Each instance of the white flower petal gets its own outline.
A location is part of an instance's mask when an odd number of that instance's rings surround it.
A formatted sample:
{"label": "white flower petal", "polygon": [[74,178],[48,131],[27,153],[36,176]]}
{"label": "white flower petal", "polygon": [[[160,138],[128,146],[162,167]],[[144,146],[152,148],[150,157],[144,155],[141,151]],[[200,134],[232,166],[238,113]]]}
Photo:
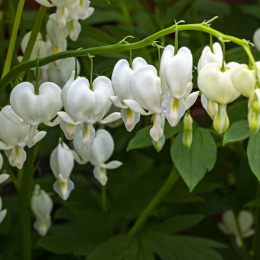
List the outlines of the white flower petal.
{"label": "white flower petal", "polygon": [[102,124],[107,124],[115,121],[121,119],[121,113],[119,112],[115,112],[109,115],[105,118],[102,120],[98,122]]}
{"label": "white flower petal", "polygon": [[133,100],[123,100],[124,103],[133,111],[142,115],[149,115],[152,113],[150,112],[146,112],[140,105],[137,101]]}
{"label": "white flower petal", "polygon": [[127,131],[131,132],[135,126],[140,120],[140,114],[135,112],[128,108],[121,110],[121,115],[124,123],[127,130]]}
{"label": "white flower petal", "polygon": [[[0,175],[0,184],[7,180],[9,177],[9,175],[4,173]],[[1,210],[1,206],[0,208]],[[2,157],[2,156],[1,155],[1,157]]]}
{"label": "white flower petal", "polygon": [[100,164],[101,167],[107,169],[115,169],[121,166],[122,164],[122,162],[114,160],[115,161],[110,161],[110,162],[105,164],[105,163]]}

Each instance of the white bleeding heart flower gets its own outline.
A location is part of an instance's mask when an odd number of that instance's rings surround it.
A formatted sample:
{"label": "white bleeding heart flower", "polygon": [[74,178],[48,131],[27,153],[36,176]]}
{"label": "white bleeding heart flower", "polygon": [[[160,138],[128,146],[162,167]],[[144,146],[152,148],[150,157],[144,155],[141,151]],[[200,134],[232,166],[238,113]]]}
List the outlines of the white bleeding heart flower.
{"label": "white bleeding heart flower", "polygon": [[[0,184],[1,184],[7,180],[10,176],[8,174],[4,173],[0,175]],[[1,155],[2,159],[1,159],[3,162],[3,157]]]}
{"label": "white bleeding heart flower", "polygon": [[26,141],[27,147],[31,147],[45,136],[46,132],[41,132],[37,133],[37,128],[39,124],[43,123],[50,126],[53,126],[60,122],[58,117],[54,122],[50,122],[57,114],[58,110],[59,112],[62,107],[61,96],[61,89],[54,83],[50,82],[46,82],[40,85],[39,90],[39,95],[35,94],[35,89],[34,85],[29,82],[24,82],[17,85],[12,91],[10,97],[10,103],[12,108],[17,115],[24,120],[24,124],[30,124],[30,130],[28,138]]}
{"label": "white bleeding heart flower", "polygon": [[[235,218],[234,212],[230,210],[223,212],[222,218],[222,222],[218,224],[218,226],[223,233],[227,235],[233,235],[235,238],[237,242],[238,246],[242,247],[242,242],[240,236],[240,232],[237,226]],[[254,234],[253,223],[254,223],[252,214],[247,210],[243,210],[239,212],[238,217],[238,223],[240,227],[241,231],[242,237],[245,238],[252,236]]]}
{"label": "white bleeding heart flower", "polygon": [[198,69],[197,67],[198,73],[199,73],[204,66],[210,63],[214,63],[221,67],[223,62],[223,52],[221,46],[218,42],[214,43],[212,47],[213,51],[213,53],[208,45],[203,50],[200,58],[198,64]]}
{"label": "white bleeding heart flower", "polygon": [[79,19],[84,20],[91,16],[93,14],[94,10],[94,8],[92,7],[90,7],[90,1],[88,0],[80,0],[79,8],[78,13]]}
{"label": "white bleeding heart flower", "polygon": [[[95,135],[95,130],[93,124],[97,122],[106,123],[111,121],[105,119],[102,120],[108,111],[111,106],[111,102],[108,97],[113,95],[113,91],[111,81],[107,77],[101,76],[96,78],[93,82],[93,90],[90,89],[90,84],[87,78],[79,77],[74,81],[72,77],[64,87],[62,91],[62,99],[64,106],[66,112],[58,112],[59,117],[66,123],[67,123],[68,129],[66,136],[73,138],[76,132],[76,127],[74,127],[74,131],[70,135],[68,132],[72,125],[76,126],[83,123],[83,129],[84,135],[83,142],[85,147],[88,148],[90,147],[94,139]],[[120,113],[114,113],[114,115],[120,116]],[[112,114],[109,118],[115,119]]]}
{"label": "white bleeding heart flower", "polygon": [[[233,70],[232,77],[233,83],[235,88],[244,96],[248,98],[252,95],[255,89],[256,83],[256,71],[251,69],[249,69],[248,65],[244,64],[242,64]],[[258,71],[258,78],[260,74],[260,62],[256,62],[256,64]]]}
{"label": "white bleeding heart flower", "polygon": [[104,163],[109,159],[113,153],[114,149],[114,142],[112,137],[108,131],[101,129],[97,131],[96,136],[90,149],[87,149],[82,146],[82,139],[83,137],[80,131],[73,140],[74,147],[77,153],[75,155],[75,159],[78,163],[83,164],[87,163],[88,161],[95,166],[93,172],[95,177],[102,185],[106,184],[108,179],[106,169],[113,169],[117,168],[123,164],[118,161],[112,161]]}
{"label": "white bleeding heart flower", "polygon": [[31,200],[31,208],[33,212],[36,217],[36,221],[34,223],[34,227],[41,236],[45,236],[51,224],[51,217],[50,215],[53,207],[53,203],[50,197],[45,191],[41,189],[39,185],[35,185],[34,191]]}
{"label": "white bleeding heart flower", "polygon": [[47,39],[50,41],[52,46],[50,50],[49,51],[50,54],[55,54],[67,50],[67,39],[66,39],[69,34],[69,31],[67,27],[61,28],[59,28],[55,22],[51,19],[49,19],[46,26],[47,35]]}
{"label": "white bleeding heart flower", "polygon": [[232,102],[241,95],[235,88],[232,80],[232,76],[233,70],[239,66],[239,63],[231,62],[226,65],[223,72],[218,64],[211,63],[203,67],[200,72],[198,76],[198,86],[202,93],[209,99],[213,102],[218,103],[218,110],[215,116],[213,121],[213,125],[216,131],[221,134],[226,131],[229,126],[229,119],[226,110],[226,105]]}
{"label": "white bleeding heart flower", "polygon": [[134,99],[122,100],[129,108],[137,113],[144,115],[148,115],[152,114],[153,126],[150,132],[151,137],[157,142],[161,138],[163,134],[163,130],[161,127],[161,115],[160,117],[161,109],[161,104],[162,96],[160,79],[157,75],[157,71],[155,67],[151,65],[145,65],[134,71],[131,80],[131,91]]}
{"label": "white bleeding heart flower", "polygon": [[140,114],[133,111],[124,104],[123,100],[134,100],[134,97],[131,91],[131,80],[134,72],[144,66],[148,65],[146,61],[142,58],[138,57],[133,60],[132,65],[133,69],[131,69],[128,61],[124,59],[119,60],[116,64],[113,71],[112,76],[112,85],[115,95],[110,97],[111,102],[117,107],[121,108],[121,115],[126,128],[128,131],[132,131],[135,126],[140,120]]}
{"label": "white bleeding heart flower", "polygon": [[174,55],[175,49],[173,45],[168,45],[164,50],[161,60],[160,72],[161,82],[161,86],[163,94],[167,93],[166,94],[166,98],[162,104],[162,112],[171,126],[176,126],[181,118],[185,113],[195,102],[198,96],[199,92],[195,92],[191,93],[193,84],[192,83],[192,72],[193,60],[192,55],[189,49],[185,47],[180,48],[176,55]]}
{"label": "white bleeding heart flower", "polygon": [[5,153],[9,160],[10,165],[17,168],[21,169],[26,159],[26,153],[24,149],[25,144],[25,140],[28,135],[30,127],[29,125],[21,125],[15,123],[17,120],[17,123],[21,122],[23,120],[17,116],[9,105],[4,107],[0,113],[0,138],[1,140],[0,145],[0,149],[5,151]]}
{"label": "white bleeding heart flower", "polygon": [[51,154],[50,159],[50,166],[54,175],[55,176],[57,180],[54,184],[53,187],[54,189],[63,200],[67,200],[71,192],[74,188],[74,183],[70,180],[70,176],[74,166],[74,157],[72,152],[68,146],[64,143],[59,142],[58,146],[55,148]]}

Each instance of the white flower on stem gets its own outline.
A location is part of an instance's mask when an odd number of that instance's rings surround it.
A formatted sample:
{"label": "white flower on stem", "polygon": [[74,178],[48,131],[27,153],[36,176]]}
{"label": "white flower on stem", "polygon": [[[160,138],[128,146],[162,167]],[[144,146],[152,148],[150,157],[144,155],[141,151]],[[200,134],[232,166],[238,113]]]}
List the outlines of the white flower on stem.
{"label": "white flower on stem", "polygon": [[189,49],[185,47],[180,48],[176,55],[174,55],[175,48],[171,45],[168,45],[164,50],[161,60],[160,72],[162,93],[165,94],[166,92],[166,98],[162,104],[162,112],[171,126],[176,126],[181,118],[185,113],[195,102],[197,98],[199,93],[198,91],[191,93],[193,84],[192,83],[192,72],[193,60],[192,55]]}
{"label": "white flower on stem", "polygon": [[[244,96],[248,98],[252,95],[255,89],[256,85],[256,71],[253,69],[249,69],[248,65],[244,64],[242,64],[233,70],[232,77],[233,83],[235,88]],[[258,77],[260,76],[260,62],[256,62]]]}
{"label": "white flower on stem", "polygon": [[24,120],[24,124],[30,124],[30,130],[28,138],[26,140],[26,144],[31,147],[45,136],[46,132],[42,131],[37,134],[37,128],[39,124],[43,123],[46,125],[53,126],[60,122],[58,117],[52,123],[51,121],[57,114],[58,110],[59,112],[62,107],[61,96],[61,89],[54,83],[50,82],[46,82],[40,85],[39,90],[39,95],[35,94],[35,89],[34,85],[29,82],[24,82],[17,85],[12,91],[10,97],[10,101],[12,108],[17,115]]}
{"label": "white flower on stem", "polygon": [[96,136],[90,149],[87,149],[82,146],[82,134],[79,132],[73,140],[74,147],[77,153],[75,155],[75,159],[78,163],[83,164],[87,163],[88,161],[95,166],[93,172],[96,179],[103,185],[105,185],[108,179],[106,169],[113,169],[117,168],[123,164],[118,161],[112,161],[104,163],[109,159],[113,153],[114,149],[114,142],[112,137],[108,131],[101,129],[97,131]]}
{"label": "white flower on stem", "polygon": [[160,79],[157,75],[157,71],[155,67],[151,65],[145,65],[135,70],[132,76],[131,81],[131,90],[134,100],[130,99],[131,100],[123,100],[124,103],[132,110],[142,115],[152,115],[153,125],[150,132],[151,137],[157,142],[161,138],[163,134],[163,130],[161,127],[161,115],[160,117],[161,109],[161,104],[162,96]]}
{"label": "white flower on stem", "polygon": [[71,192],[74,188],[74,183],[70,180],[70,176],[74,166],[74,157],[72,152],[68,146],[64,143],[59,142],[58,146],[55,148],[51,154],[50,159],[50,165],[53,173],[57,180],[54,184],[53,187],[54,189],[59,195],[63,200],[67,200]]}
{"label": "white flower on stem", "polygon": [[55,54],[67,50],[67,39],[66,39],[69,34],[69,31],[67,27],[61,28],[59,28],[55,22],[53,20],[49,19],[46,26],[47,33],[47,37],[51,44],[50,54]]}
{"label": "white flower on stem", "polygon": [[221,134],[226,131],[229,126],[229,120],[226,109],[227,104],[232,102],[239,97],[240,93],[236,89],[232,81],[232,73],[235,68],[240,65],[234,62],[226,64],[224,71],[222,71],[220,66],[216,64],[211,63],[203,67],[200,72],[198,76],[198,86],[202,93],[210,100],[218,104],[218,110],[215,116],[213,121],[213,125],[216,131]]}
{"label": "white flower on stem", "polygon": [[[5,181],[10,177],[8,174],[4,173],[0,175],[0,184],[1,184]],[[2,159],[1,159],[3,162],[3,157],[1,156]]]}
{"label": "white flower on stem", "polygon": [[[81,77],[77,77],[77,79],[73,80],[74,72],[68,82],[64,87],[62,91],[62,99],[64,106],[65,112],[58,112],[59,117],[67,124],[67,131],[65,131],[65,135],[71,137],[68,139],[72,139],[75,135],[76,131],[76,126],[83,123],[83,127],[82,129],[84,134],[83,143],[86,148],[90,148],[95,136],[95,130],[93,126],[96,122],[107,123],[112,121],[104,119],[104,121],[102,120],[108,111],[111,106],[111,102],[108,97],[113,95],[113,91],[111,81],[107,77],[101,76],[97,77],[93,82],[93,90],[90,89],[90,84],[88,79]],[[115,120],[112,113],[111,119]],[[117,115],[120,113],[115,113],[113,114]]]}
{"label": "white flower on stem", "polygon": [[132,131],[135,126],[140,120],[140,114],[135,112],[129,108],[124,104],[123,100],[134,100],[134,97],[131,91],[131,80],[134,72],[144,66],[148,65],[143,58],[138,57],[134,59],[132,64],[133,68],[132,70],[127,60],[123,59],[119,60],[116,64],[113,71],[112,76],[112,85],[115,95],[110,97],[111,102],[117,107],[121,108],[121,115],[126,128],[128,131]]}
{"label": "white flower on stem", "polygon": [[[241,239],[233,211],[229,210],[223,213],[222,218],[222,223],[219,223],[218,225],[220,229],[224,234],[229,235],[233,235],[236,239],[238,246],[242,247],[242,243]],[[239,212],[238,217],[238,223],[240,227],[243,239],[251,236],[255,233],[252,227],[253,225],[253,218],[251,213],[247,210],[243,210]]]}
{"label": "white flower on stem", "polygon": [[[200,58],[198,64],[198,73],[200,73],[201,69],[204,67],[208,64],[212,63],[216,64],[220,67],[222,66],[223,60],[223,54],[221,46],[218,42],[217,42],[212,45],[213,53],[209,46],[206,46],[203,50]],[[201,101],[202,105],[212,119],[213,120],[218,110],[218,104],[210,100],[203,94],[201,96]]]}
{"label": "white flower on stem", "polygon": [[198,69],[197,67],[198,73],[199,73],[204,66],[210,63],[213,63],[218,64],[219,67],[221,67],[223,62],[223,54],[221,46],[217,41],[216,43],[214,43],[212,47],[213,51],[213,53],[209,46],[206,46],[203,50],[200,58],[198,64]]}
{"label": "white flower on stem", "polygon": [[36,221],[34,223],[34,227],[41,236],[45,236],[51,224],[51,217],[50,215],[53,207],[53,203],[50,197],[45,191],[41,189],[39,185],[35,185],[34,191],[31,200],[31,208],[33,212],[36,217]]}
{"label": "white flower on stem", "polygon": [[5,153],[9,160],[10,165],[17,168],[21,169],[26,159],[26,153],[24,149],[25,144],[25,140],[28,135],[30,127],[29,125],[18,125],[23,120],[17,116],[9,105],[4,107],[0,113],[0,138],[1,140],[0,145],[0,149],[5,151]]}
{"label": "white flower on stem", "polygon": [[84,20],[91,16],[93,14],[94,10],[94,8],[92,7],[90,7],[90,1],[88,0],[80,0],[79,8],[78,13],[79,19]]}

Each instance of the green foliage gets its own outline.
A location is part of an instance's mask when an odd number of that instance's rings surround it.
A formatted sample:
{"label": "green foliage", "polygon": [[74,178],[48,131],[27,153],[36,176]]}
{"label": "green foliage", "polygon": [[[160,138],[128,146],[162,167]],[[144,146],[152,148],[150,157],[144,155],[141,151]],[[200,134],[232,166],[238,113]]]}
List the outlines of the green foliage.
{"label": "green foliage", "polygon": [[221,244],[208,240],[199,238],[178,236],[172,236],[165,234],[154,232],[146,232],[137,237],[129,237],[123,234],[112,237],[93,251],[85,260],[101,260],[105,259],[110,260],[156,260],[155,255],[164,260],[191,260],[197,257],[201,260],[206,260],[210,259],[215,260],[221,260],[221,256],[210,248],[212,247],[218,248],[223,246]]}
{"label": "green foliage", "polygon": [[223,144],[224,145],[231,142],[236,142],[244,140],[250,136],[251,134],[248,124],[248,121],[246,120],[240,120],[242,121],[238,121],[231,125],[228,130],[224,133]]}
{"label": "green foliage", "polygon": [[201,128],[197,128],[194,132],[193,142],[189,150],[185,148],[182,143],[182,136],[180,133],[173,142],[171,148],[171,154],[172,160],[175,164],[180,174],[187,185],[191,191],[192,191],[201,179],[203,178],[207,171],[209,171],[213,168],[216,161],[217,151],[216,145],[214,140],[209,131],[209,130]]}

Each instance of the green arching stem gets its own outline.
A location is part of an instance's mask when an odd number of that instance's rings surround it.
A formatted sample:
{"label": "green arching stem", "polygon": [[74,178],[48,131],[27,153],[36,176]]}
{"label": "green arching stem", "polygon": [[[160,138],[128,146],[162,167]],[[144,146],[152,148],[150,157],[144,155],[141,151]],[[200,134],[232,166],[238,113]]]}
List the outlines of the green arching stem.
{"label": "green arching stem", "polygon": [[[103,46],[77,50],[63,52],[39,59],[39,66],[43,66],[57,60],[72,57],[78,57],[106,53],[119,52],[142,48],[153,44],[154,41],[166,35],[173,33],[176,29],[176,25],[173,25],[154,34],[140,41],[134,43],[126,44],[122,42],[112,45]],[[234,36],[226,35],[220,32],[209,27],[207,24],[213,20],[199,24],[178,25],[178,31],[201,31],[210,34],[215,37],[222,40],[226,41],[230,41],[235,43],[243,47],[248,56],[249,60],[249,64],[251,64],[256,71],[257,69],[254,58],[250,50],[249,44],[246,40],[235,37]],[[15,67],[0,80],[0,90],[3,90],[6,85],[12,80],[21,72],[36,67],[36,60],[33,60],[20,64]]]}
{"label": "green arching stem", "polygon": [[158,75],[160,78],[160,71],[161,57],[161,49],[160,51],[161,46],[160,46],[155,42],[152,44],[157,48],[158,54],[158,64],[159,62],[158,69]]}
{"label": "green arching stem", "polygon": [[18,6],[16,13],[13,27],[9,44],[9,46],[6,59],[4,66],[4,68],[2,74],[2,78],[8,73],[11,67],[12,59],[16,42],[17,35],[21,19],[24,5],[25,4],[25,0],[20,0]]}
{"label": "green arching stem", "polygon": [[[256,209],[255,219],[254,217],[255,225],[254,226],[255,232],[253,242],[253,260],[259,260],[260,258],[260,248],[259,244],[260,238],[260,209],[258,206]],[[260,185],[258,182],[257,193],[257,198],[260,198]]]}
{"label": "green arching stem", "polygon": [[155,196],[147,206],[137,220],[131,229],[128,234],[129,236],[133,236],[137,234],[141,228],[142,228],[146,221],[153,211],[166,195],[177,181],[179,177],[179,175],[175,167],[172,169],[169,176],[164,184]]}

